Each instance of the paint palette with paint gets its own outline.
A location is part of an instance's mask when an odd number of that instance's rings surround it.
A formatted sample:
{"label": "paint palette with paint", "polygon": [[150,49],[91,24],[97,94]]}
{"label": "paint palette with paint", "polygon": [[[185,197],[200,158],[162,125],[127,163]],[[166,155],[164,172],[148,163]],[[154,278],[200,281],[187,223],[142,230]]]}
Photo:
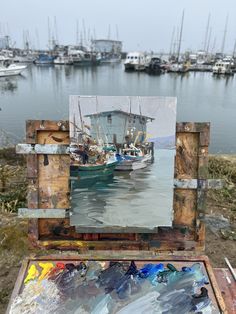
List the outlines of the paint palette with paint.
{"label": "paint palette with paint", "polygon": [[220,313],[214,291],[203,261],[186,261],[99,261],[91,260],[87,261],[75,260],[45,260],[41,260],[28,260],[21,273],[22,277],[16,295],[12,297],[8,312],[13,314],[18,313],[67,313],[71,314],[80,313],[88,314],[115,313],[123,314],[136,313],[182,313]]}

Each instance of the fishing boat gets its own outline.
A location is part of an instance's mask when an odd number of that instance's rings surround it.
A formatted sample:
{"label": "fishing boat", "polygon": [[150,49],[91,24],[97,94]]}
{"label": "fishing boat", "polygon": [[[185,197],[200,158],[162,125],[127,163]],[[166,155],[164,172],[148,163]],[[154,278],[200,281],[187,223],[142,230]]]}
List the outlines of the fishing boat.
{"label": "fishing boat", "polygon": [[11,62],[13,61],[9,61],[11,60],[6,58],[1,58],[0,63],[0,77],[12,76],[19,75],[28,67],[25,65],[18,65]]}
{"label": "fishing boat", "polygon": [[231,69],[231,64],[230,62],[222,61],[224,60],[220,60],[215,63],[215,64],[212,68],[213,75],[232,75],[234,74],[232,68]]}
{"label": "fishing boat", "polygon": [[151,56],[148,58],[147,59],[145,67],[145,71],[149,74],[151,74],[156,75],[164,73],[164,69],[162,65],[162,62],[160,58],[155,56]]}
{"label": "fishing boat", "polygon": [[38,58],[35,60],[35,64],[38,65],[49,65],[54,63],[54,61],[55,57],[47,54],[39,54]]}
{"label": "fishing boat", "polygon": [[101,55],[98,53],[86,51],[81,50],[77,50],[77,53],[73,55],[72,56],[73,64],[76,66],[95,66],[100,64],[101,60]]}
{"label": "fishing boat", "polygon": [[62,56],[58,56],[55,60],[54,58],[54,64],[61,65],[71,65],[73,64],[73,60],[71,56],[67,56],[61,55]]}
{"label": "fishing boat", "polygon": [[133,70],[136,71],[144,71],[145,69],[146,60],[145,57],[144,53],[140,52],[130,52],[129,54],[128,52],[126,59],[124,63],[125,71]]}
{"label": "fishing boat", "polygon": [[177,73],[183,73],[181,74],[188,72],[190,68],[190,64],[186,62],[187,63],[174,63],[169,66],[168,72]]}
{"label": "fishing boat", "polygon": [[23,54],[21,55],[17,55],[13,58],[14,62],[23,63],[34,63],[34,62],[36,59],[36,55],[34,54]]}
{"label": "fishing boat", "polygon": [[102,54],[101,57],[101,63],[104,64],[112,64],[121,62],[121,55],[109,54]]}
{"label": "fishing boat", "polygon": [[112,176],[116,166],[117,166],[118,162],[117,160],[113,159],[114,160],[109,160],[102,164],[83,164],[85,165],[79,164],[74,164],[70,166],[70,174],[71,178],[78,178],[79,180],[83,180],[88,179],[86,180],[97,179],[103,179],[107,177]]}
{"label": "fishing boat", "polygon": [[142,169],[147,167],[153,160],[153,155],[152,157],[151,153],[148,153],[143,156],[138,156],[126,155],[122,154],[122,155],[117,154],[116,157],[118,161],[118,163],[116,167],[115,168],[116,171],[132,171]]}

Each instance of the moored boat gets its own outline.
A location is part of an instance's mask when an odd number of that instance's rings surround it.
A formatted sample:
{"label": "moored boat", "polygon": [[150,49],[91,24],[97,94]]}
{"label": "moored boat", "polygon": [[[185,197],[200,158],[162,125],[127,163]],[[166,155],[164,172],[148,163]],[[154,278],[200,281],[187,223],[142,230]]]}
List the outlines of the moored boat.
{"label": "moored boat", "polygon": [[12,76],[19,75],[28,67],[25,65],[17,65],[13,63],[8,59],[1,59],[0,62],[0,77]]}
{"label": "moored boat", "polygon": [[231,66],[230,62],[222,61],[224,60],[220,60],[215,63],[215,64],[212,68],[213,75],[232,75],[234,74],[232,69]]}
{"label": "moored boat", "polygon": [[36,60],[35,59],[35,64],[40,65],[49,65],[54,63],[54,61],[55,57],[47,54],[40,54]]}
{"label": "moored boat", "polygon": [[126,59],[124,63],[125,70],[127,71],[131,70],[130,71],[134,70],[135,71],[143,71],[145,70],[145,66],[146,62],[144,53],[140,52],[130,52],[129,54],[128,52]]}
{"label": "moored boat", "polygon": [[124,156],[124,159],[119,162],[115,168],[116,171],[133,171],[146,168],[151,161],[151,156],[146,156],[140,159],[126,159]]}
{"label": "moored boat", "polygon": [[146,168],[149,164],[153,162],[153,156],[150,151],[145,154],[143,154],[142,150],[141,150],[137,148],[133,148],[131,149],[123,149],[122,154],[117,154],[116,157],[118,161],[118,163],[115,169],[115,170],[120,171],[131,171]]}
{"label": "moored boat", "polygon": [[71,65],[73,64],[73,60],[71,56],[67,56],[61,55],[63,56],[58,56],[58,57],[54,59],[54,64],[61,65]]}
{"label": "moored boat", "polygon": [[77,178],[80,180],[90,179],[94,179],[98,178],[101,179],[105,177],[112,176],[116,166],[117,166],[118,162],[118,161],[114,160],[109,160],[106,162],[102,164],[83,164],[85,165],[79,164],[74,164],[70,166],[70,176],[73,178]]}
{"label": "moored boat", "polygon": [[148,74],[151,74],[156,75],[164,73],[165,71],[163,67],[162,62],[160,58],[155,56],[150,56],[147,60],[146,62],[145,69]]}

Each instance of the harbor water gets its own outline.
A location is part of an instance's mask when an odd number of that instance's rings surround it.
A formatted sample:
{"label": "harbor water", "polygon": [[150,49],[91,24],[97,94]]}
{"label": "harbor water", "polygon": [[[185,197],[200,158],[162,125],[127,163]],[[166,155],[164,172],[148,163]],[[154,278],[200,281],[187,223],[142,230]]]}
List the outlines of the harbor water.
{"label": "harbor water", "polygon": [[183,75],[169,73],[159,76],[150,76],[145,73],[126,73],[122,64],[104,65],[96,67],[56,66],[38,66],[32,65],[20,76],[16,77],[0,78],[0,128],[9,133],[17,141],[21,141],[25,133],[25,120],[30,119],[68,119],[69,111],[68,105],[69,101],[69,95],[77,94],[84,95],[140,95],[177,96],[177,121],[211,122],[211,136],[210,153],[236,153],[236,99],[235,95],[236,77],[215,77],[210,73],[190,72]]}

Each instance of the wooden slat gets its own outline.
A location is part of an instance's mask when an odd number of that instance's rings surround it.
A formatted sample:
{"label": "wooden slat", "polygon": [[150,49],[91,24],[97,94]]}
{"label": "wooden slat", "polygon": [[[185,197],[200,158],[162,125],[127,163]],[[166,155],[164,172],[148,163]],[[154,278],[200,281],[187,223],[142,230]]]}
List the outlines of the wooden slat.
{"label": "wooden slat", "polygon": [[69,154],[69,147],[68,145],[56,144],[34,144],[36,145],[28,144],[18,144],[16,147],[16,153],[21,154],[61,154],[61,155],[65,154]]}
{"label": "wooden slat", "polygon": [[214,268],[213,270],[222,296],[225,302],[225,304],[229,314],[236,314],[236,283],[233,278],[231,273],[230,273],[229,269],[225,268]]}
{"label": "wooden slat", "polygon": [[183,189],[199,189],[203,190],[210,189],[222,189],[223,185],[223,180],[219,179],[174,179],[174,188]]}
{"label": "wooden slat", "polygon": [[18,211],[18,217],[21,218],[61,218],[65,218],[69,215],[68,214],[65,209],[49,209],[51,210],[45,209],[35,209],[23,208],[19,208]]}

